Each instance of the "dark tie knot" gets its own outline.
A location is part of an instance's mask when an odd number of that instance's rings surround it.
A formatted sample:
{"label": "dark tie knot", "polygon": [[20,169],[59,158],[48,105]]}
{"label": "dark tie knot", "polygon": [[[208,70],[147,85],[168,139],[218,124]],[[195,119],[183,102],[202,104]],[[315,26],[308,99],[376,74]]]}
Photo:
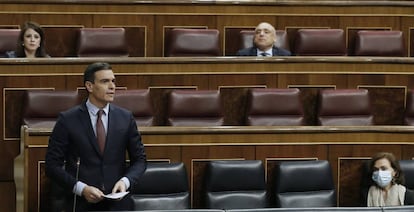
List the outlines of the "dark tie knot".
{"label": "dark tie knot", "polygon": [[99,118],[103,116],[101,115],[105,113],[104,112],[101,108],[99,111],[98,109],[97,115]]}
{"label": "dark tie knot", "polygon": [[265,52],[263,52],[259,55],[264,56],[268,56],[269,54]]}

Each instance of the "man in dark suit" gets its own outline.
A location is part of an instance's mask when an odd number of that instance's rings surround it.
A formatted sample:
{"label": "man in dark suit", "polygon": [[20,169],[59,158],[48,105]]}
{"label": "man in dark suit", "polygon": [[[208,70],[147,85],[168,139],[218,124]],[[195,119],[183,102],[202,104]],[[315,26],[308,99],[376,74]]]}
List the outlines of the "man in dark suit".
{"label": "man in dark suit", "polygon": [[276,31],[274,27],[270,24],[265,22],[261,22],[255,29],[255,34],[253,40],[254,46],[249,48],[242,49],[237,52],[237,56],[290,56],[291,52],[282,48],[279,48],[274,45],[276,42],[277,37],[276,36]]}
{"label": "man in dark suit", "polygon": [[[114,201],[104,198],[104,194],[124,192],[133,187],[146,169],[146,155],[135,121],[131,112],[109,103],[114,100],[115,88],[115,77],[111,67],[108,63],[95,63],[88,66],[84,74],[84,84],[89,94],[87,100],[80,105],[61,113],[50,137],[48,149],[46,155],[46,175],[53,180],[72,195],[68,195],[71,199],[66,206],[66,211],[73,211],[76,206],[76,211],[113,210],[132,210],[132,201],[128,195],[121,200]],[[126,162],[126,152],[128,152],[130,163],[127,169]],[[77,197],[73,201],[73,196]]]}

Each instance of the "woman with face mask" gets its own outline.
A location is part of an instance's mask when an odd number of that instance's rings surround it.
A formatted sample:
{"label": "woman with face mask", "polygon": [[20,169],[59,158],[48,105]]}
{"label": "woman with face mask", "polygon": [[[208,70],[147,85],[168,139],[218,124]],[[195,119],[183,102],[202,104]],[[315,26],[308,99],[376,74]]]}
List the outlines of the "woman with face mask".
{"label": "woman with face mask", "polygon": [[400,167],[398,162],[395,157],[392,153],[384,152],[379,153],[375,154],[370,162],[370,175],[373,182],[373,185],[369,188],[367,200],[367,207],[390,206],[399,206],[404,205],[405,194],[406,190],[405,186],[402,185],[404,180],[403,174]]}

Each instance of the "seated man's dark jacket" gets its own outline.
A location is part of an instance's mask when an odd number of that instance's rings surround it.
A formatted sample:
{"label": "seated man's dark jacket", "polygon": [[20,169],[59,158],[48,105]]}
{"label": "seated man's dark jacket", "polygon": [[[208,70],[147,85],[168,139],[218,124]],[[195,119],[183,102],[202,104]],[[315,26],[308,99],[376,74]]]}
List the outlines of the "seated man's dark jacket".
{"label": "seated man's dark jacket", "polygon": [[[253,47],[246,48],[238,51],[236,55],[239,56],[257,56],[257,48],[253,46]],[[292,55],[291,52],[282,48],[278,48],[274,46],[273,45],[272,52],[272,56],[290,56]]]}

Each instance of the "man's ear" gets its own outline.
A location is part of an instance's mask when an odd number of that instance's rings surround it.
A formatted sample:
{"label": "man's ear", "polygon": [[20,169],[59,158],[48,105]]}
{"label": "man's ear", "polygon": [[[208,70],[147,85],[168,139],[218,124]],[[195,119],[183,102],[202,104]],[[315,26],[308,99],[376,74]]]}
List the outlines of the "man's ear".
{"label": "man's ear", "polygon": [[88,92],[92,92],[93,83],[89,82],[91,81],[86,81],[85,84],[85,86]]}

